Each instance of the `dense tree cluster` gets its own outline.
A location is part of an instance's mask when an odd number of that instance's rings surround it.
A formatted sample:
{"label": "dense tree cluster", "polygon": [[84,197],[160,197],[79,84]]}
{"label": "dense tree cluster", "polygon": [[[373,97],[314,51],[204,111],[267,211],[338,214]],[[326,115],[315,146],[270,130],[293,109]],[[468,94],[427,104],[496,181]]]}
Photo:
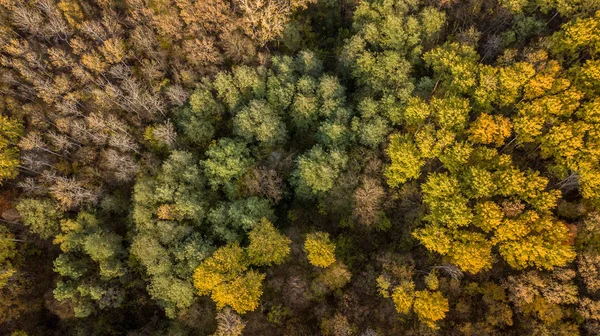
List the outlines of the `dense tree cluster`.
{"label": "dense tree cluster", "polygon": [[433,0],[0,0],[0,335],[363,335],[600,335],[600,0],[501,0],[479,1]]}

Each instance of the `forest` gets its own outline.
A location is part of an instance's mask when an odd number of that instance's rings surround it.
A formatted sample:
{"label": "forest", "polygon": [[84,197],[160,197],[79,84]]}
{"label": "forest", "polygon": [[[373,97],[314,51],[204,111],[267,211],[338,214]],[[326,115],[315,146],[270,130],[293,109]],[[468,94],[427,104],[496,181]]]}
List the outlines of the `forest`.
{"label": "forest", "polygon": [[56,335],[373,336],[600,335],[600,0],[0,0],[0,336]]}

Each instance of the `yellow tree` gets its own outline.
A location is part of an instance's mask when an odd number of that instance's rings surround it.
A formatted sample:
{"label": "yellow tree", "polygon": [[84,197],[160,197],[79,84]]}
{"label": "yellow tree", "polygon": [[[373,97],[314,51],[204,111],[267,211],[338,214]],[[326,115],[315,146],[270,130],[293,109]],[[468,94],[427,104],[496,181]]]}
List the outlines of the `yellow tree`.
{"label": "yellow tree", "polygon": [[436,322],[443,319],[449,310],[449,306],[448,299],[443,296],[441,292],[437,291],[434,292],[425,290],[415,292],[414,299],[413,309],[419,320],[431,328],[434,329],[438,328]]}
{"label": "yellow tree", "polygon": [[223,306],[228,305],[235,309],[234,307],[243,307],[238,313],[246,312],[246,307],[255,305],[258,300],[260,295],[256,296],[241,296],[235,295],[235,290],[241,290],[245,285],[249,285],[247,293],[257,294],[255,285],[256,275],[252,275],[247,279],[243,278],[244,271],[247,271],[250,265],[247,255],[243,248],[236,244],[232,244],[220,248],[215,251],[213,255],[203,261],[195,271],[193,276],[194,284],[200,295],[207,295],[211,294],[218,307],[222,308]]}
{"label": "yellow tree", "polygon": [[328,233],[322,232],[315,232],[307,234],[304,246],[310,263],[315,266],[323,268],[329,267],[331,265],[336,261],[335,256],[335,244],[330,241]]}
{"label": "yellow tree", "polygon": [[417,146],[410,139],[410,137],[397,134],[390,136],[390,142],[386,152],[390,158],[391,163],[386,169],[384,173],[388,184],[392,187],[396,187],[405,182],[409,179],[413,179],[419,177],[421,173],[421,169],[424,165],[426,161],[422,157]]}
{"label": "yellow tree", "polygon": [[492,144],[497,147],[501,146],[511,134],[512,124],[508,118],[501,116],[482,113],[470,126],[469,131],[470,135],[469,140],[473,141],[473,142],[487,145]]}
{"label": "yellow tree", "polygon": [[13,178],[18,174],[17,169],[20,163],[19,151],[16,145],[19,139],[23,134],[23,127],[17,120],[0,114],[0,184],[5,180]]}
{"label": "yellow tree", "polygon": [[262,291],[262,282],[266,275],[249,267],[277,264],[282,263],[290,252],[289,246],[291,242],[289,238],[279,233],[267,219],[262,218],[249,233],[250,245],[246,248],[240,247],[237,243],[224,246],[216,250],[212,255],[201,262],[194,272],[193,277],[194,285],[198,291],[199,295],[210,295],[219,310],[228,306],[240,314],[255,310],[258,306]]}

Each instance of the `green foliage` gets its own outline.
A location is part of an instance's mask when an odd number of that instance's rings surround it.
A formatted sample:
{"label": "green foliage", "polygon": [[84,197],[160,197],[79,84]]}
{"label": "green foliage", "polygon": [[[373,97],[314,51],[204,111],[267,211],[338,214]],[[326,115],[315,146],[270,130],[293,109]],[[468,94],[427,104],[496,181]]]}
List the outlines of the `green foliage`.
{"label": "green foliage", "polygon": [[476,51],[471,46],[455,43],[447,43],[440,47],[432,50],[426,53],[423,57],[425,61],[434,71],[437,79],[443,82],[446,90],[458,93],[467,93],[474,88],[476,84],[477,62],[479,58]]}
{"label": "green foliage", "polygon": [[53,237],[58,234],[60,221],[63,216],[63,212],[58,209],[58,205],[47,199],[40,199],[26,198],[19,201],[16,208],[23,219],[24,224],[28,226],[32,232],[38,234],[41,238],[48,239]]}
{"label": "green foliage", "polygon": [[[487,1],[353,0],[241,0],[3,1],[2,7],[0,87],[0,216],[0,334],[19,328],[32,333],[87,335],[103,334],[202,335],[279,334],[370,335],[378,334],[544,335],[600,334],[598,292],[600,288],[600,97],[600,0],[493,0]],[[384,305],[371,295],[376,292],[387,301]],[[248,314],[248,327],[239,314]],[[275,227],[285,227],[286,237]]]}
{"label": "green foliage", "polygon": [[269,202],[265,199],[254,197],[233,201],[229,203],[222,203],[211,210],[208,215],[208,221],[212,226],[212,230],[215,236],[227,242],[239,241],[241,237],[241,233],[250,231],[262,218],[274,219],[275,217]]}
{"label": "green foliage", "polygon": [[291,240],[277,231],[273,224],[265,218],[262,218],[249,233],[249,237],[250,243],[248,247],[248,255],[252,264],[262,266],[260,265],[265,265],[269,266],[273,264],[282,264],[290,252],[290,248]]}
{"label": "green foliage", "polygon": [[342,59],[351,69],[353,75],[368,92],[390,94],[401,100],[407,99],[413,88],[413,84],[410,78],[411,63],[421,55],[424,42],[435,37],[445,23],[445,13],[431,7],[424,8],[420,12],[416,2],[394,1],[361,1],[354,14],[354,28],[357,32],[345,45],[342,55]]}
{"label": "green foliage", "polygon": [[208,208],[206,180],[194,156],[190,152],[174,151],[163,164],[159,173],[155,176],[148,176],[138,179],[134,189],[133,198],[134,202],[133,215],[136,233],[132,242],[130,252],[143,267],[150,277],[148,291],[169,316],[175,316],[193,304],[194,288],[190,278],[194,270],[202,260],[213,251],[212,242],[193,230],[204,222]]}
{"label": "green foliage", "polygon": [[245,143],[240,141],[228,138],[223,138],[211,145],[206,152],[207,158],[203,163],[204,170],[210,185],[213,189],[225,185],[242,176],[252,163],[251,159],[249,159],[249,152]]}
{"label": "green foliage", "polygon": [[186,139],[192,143],[202,145],[206,144],[213,139],[218,123],[222,117],[224,108],[213,96],[210,90],[199,88],[190,95],[189,101],[189,105],[179,109],[176,111],[177,125],[181,128]]}
{"label": "green foliage", "polygon": [[361,115],[360,119],[356,117],[352,119],[352,130],[357,133],[359,143],[369,147],[374,148],[386,140],[384,139],[390,131],[390,127],[389,123],[385,117],[381,115],[380,108],[376,102],[370,99],[365,99],[359,104],[358,109]]}
{"label": "green foliage", "polygon": [[335,181],[339,176],[341,172],[345,167],[348,159],[346,153],[338,149],[324,150],[321,146],[317,145],[305,154],[299,157],[298,161],[296,174],[298,178],[297,185],[298,189],[307,188],[313,193],[316,194],[328,191],[333,188]]}
{"label": "green foliage", "polygon": [[79,317],[85,317],[93,313],[98,309],[107,309],[120,307],[124,299],[124,290],[118,279],[128,272],[124,261],[125,251],[122,245],[122,238],[118,235],[103,229],[100,221],[92,214],[84,212],[80,212],[75,220],[68,219],[61,221],[61,234],[56,236],[54,243],[59,245],[62,252],[54,261],[54,271],[61,275],[62,279],[57,285],[54,291],[55,298],[60,301],[68,300],[72,302],[75,315]]}
{"label": "green foliage", "polygon": [[283,141],[286,136],[286,130],[285,125],[277,114],[269,104],[263,100],[252,100],[249,105],[241,109],[235,116],[233,120],[234,132],[245,139],[250,142],[254,140],[258,141],[267,145],[272,145]]}

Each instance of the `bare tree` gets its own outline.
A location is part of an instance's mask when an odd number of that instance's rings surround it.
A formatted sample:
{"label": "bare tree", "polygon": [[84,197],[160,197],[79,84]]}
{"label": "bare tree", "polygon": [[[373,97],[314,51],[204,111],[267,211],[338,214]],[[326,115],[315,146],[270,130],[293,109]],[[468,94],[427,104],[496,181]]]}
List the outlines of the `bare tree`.
{"label": "bare tree", "polygon": [[361,224],[369,226],[375,224],[382,214],[382,203],[385,196],[385,192],[378,179],[372,178],[364,178],[362,185],[355,190],[354,197],[355,206],[354,209],[354,215]]}
{"label": "bare tree", "polygon": [[60,154],[49,149],[45,142],[43,141],[42,137],[38,132],[32,131],[22,138],[19,143],[19,147],[24,150],[38,150],[46,152],[60,157],[65,157]]}
{"label": "bare tree", "polygon": [[246,323],[241,319],[241,317],[228,307],[226,307],[218,312],[216,318],[218,325],[217,330],[213,336],[237,336],[242,335],[242,332],[245,327]]}
{"label": "bare tree", "polygon": [[264,46],[267,42],[280,36],[289,20],[291,13],[296,9],[305,7],[309,3],[314,1],[307,0],[234,0],[234,4],[241,12],[246,34],[258,42],[260,46]]}
{"label": "bare tree", "polygon": [[12,12],[11,18],[14,25],[19,28],[35,36],[40,36],[44,26],[44,18],[41,11],[36,8],[31,8],[27,6],[16,6]]}
{"label": "bare tree", "polygon": [[243,183],[246,189],[246,192],[252,195],[256,195],[270,198],[275,203],[279,202],[283,195],[283,182],[275,170],[262,167],[250,170],[243,178]]}
{"label": "bare tree", "polygon": [[112,133],[109,137],[108,141],[109,145],[118,149],[125,152],[128,151],[132,151],[138,153],[139,146],[132,137],[125,133],[118,132],[116,133]]}
{"label": "bare tree", "polygon": [[189,94],[180,86],[178,85],[172,85],[168,87],[166,91],[166,95],[170,102],[174,105],[178,106],[182,106],[187,102]]}
{"label": "bare tree", "polygon": [[67,154],[76,146],[80,146],[72,141],[66,135],[57,133],[53,131],[48,133],[47,137],[50,143],[54,149],[63,153]]}
{"label": "bare tree", "polygon": [[48,21],[47,25],[44,27],[47,34],[51,37],[57,37],[65,41],[72,34],[72,30],[64,19],[61,13],[52,0],[38,0],[38,4],[39,8],[43,11]]}
{"label": "bare tree", "polygon": [[26,177],[25,179],[17,184],[23,191],[25,194],[30,195],[39,195],[44,194],[47,192],[46,188],[38,184],[34,178],[30,177]]}
{"label": "bare tree", "polygon": [[101,42],[107,39],[108,35],[103,25],[99,21],[95,20],[88,20],[82,24],[81,31],[89,37],[99,42]]}
{"label": "bare tree", "polygon": [[135,160],[129,155],[123,154],[113,149],[102,150],[100,165],[103,171],[111,172],[116,182],[129,182],[134,178],[139,169],[139,166]]}
{"label": "bare tree", "polygon": [[96,202],[100,195],[100,189],[90,189],[85,187],[83,182],[75,179],[52,175],[45,177],[54,181],[54,183],[49,188],[50,193],[59,201],[65,210],[68,210],[76,208],[84,204],[91,204]]}
{"label": "bare tree", "polygon": [[155,139],[165,144],[170,148],[173,148],[175,145],[177,134],[173,125],[169,119],[165,123],[158,125],[153,128],[152,134]]}
{"label": "bare tree", "polygon": [[39,172],[45,169],[53,169],[53,168],[47,154],[43,152],[33,151],[21,151],[21,160],[24,166],[30,170],[35,172]]}

